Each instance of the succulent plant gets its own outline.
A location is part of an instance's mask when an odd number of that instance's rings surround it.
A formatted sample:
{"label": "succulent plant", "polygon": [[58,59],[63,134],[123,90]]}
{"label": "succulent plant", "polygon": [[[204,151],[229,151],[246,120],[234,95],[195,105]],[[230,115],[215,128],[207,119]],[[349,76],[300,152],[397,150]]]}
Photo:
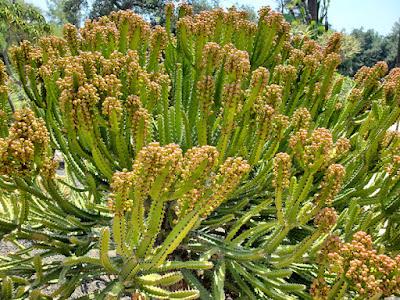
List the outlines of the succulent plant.
{"label": "succulent plant", "polygon": [[[267,8],[260,9],[258,24],[249,21],[245,13],[234,9],[206,11],[193,16],[190,5],[182,4],[177,11],[170,3],[166,8],[166,27],[152,26],[131,11],[119,11],[97,20],[87,21],[81,30],[66,24],[63,37],[43,37],[36,45],[25,41],[11,50],[11,56],[29,102],[26,108],[16,112],[11,120],[2,114],[0,148],[0,186],[2,190],[0,229],[4,238],[19,247],[16,252],[0,259],[3,298],[66,299],[81,285],[92,280],[105,280],[105,288],[93,293],[96,299],[116,299],[128,295],[135,299],[224,299],[227,294],[236,299],[332,299],[357,292],[375,297],[398,293],[398,287],[378,290],[371,286],[361,291],[355,274],[339,275],[335,284],[329,275],[341,273],[335,269],[325,272],[324,248],[335,233],[345,241],[332,253],[342,258],[334,263],[343,270],[352,259],[345,253],[354,233],[364,231],[395,253],[399,248],[399,134],[388,130],[400,117],[400,69],[388,71],[385,63],[362,68],[352,81],[335,73],[340,60],[340,35],[334,33],[324,48],[306,36],[292,34],[282,15]],[[56,174],[55,150],[61,152],[66,167],[65,176]],[[5,72],[0,72],[0,109],[6,104]],[[59,287],[49,295],[44,289],[55,282]],[[398,280],[399,273],[391,273],[390,280]]]}

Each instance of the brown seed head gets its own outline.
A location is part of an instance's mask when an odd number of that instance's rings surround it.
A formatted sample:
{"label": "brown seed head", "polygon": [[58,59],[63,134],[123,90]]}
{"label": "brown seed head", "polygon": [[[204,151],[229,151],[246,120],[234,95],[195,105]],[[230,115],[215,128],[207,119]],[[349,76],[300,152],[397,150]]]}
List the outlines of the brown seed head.
{"label": "brown seed head", "polygon": [[322,209],[315,218],[314,222],[318,228],[322,230],[323,231],[327,232],[336,224],[337,218],[337,214],[334,208],[327,208],[329,207]]}

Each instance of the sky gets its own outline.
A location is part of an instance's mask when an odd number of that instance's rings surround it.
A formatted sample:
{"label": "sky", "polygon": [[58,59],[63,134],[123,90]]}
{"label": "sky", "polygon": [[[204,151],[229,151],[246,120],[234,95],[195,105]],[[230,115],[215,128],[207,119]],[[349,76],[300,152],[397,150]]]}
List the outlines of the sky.
{"label": "sky", "polygon": [[[337,30],[341,30],[343,29],[349,32],[353,29],[362,27],[367,30],[371,28],[384,35],[390,33],[394,23],[400,20],[400,0],[331,0],[330,6],[328,12],[328,21]],[[262,6],[268,5],[274,8],[277,8],[277,1],[273,0],[220,0],[221,5],[228,7],[234,4],[242,4],[252,6],[257,10]],[[47,10],[46,0],[26,0],[26,1],[34,4],[43,10]]]}

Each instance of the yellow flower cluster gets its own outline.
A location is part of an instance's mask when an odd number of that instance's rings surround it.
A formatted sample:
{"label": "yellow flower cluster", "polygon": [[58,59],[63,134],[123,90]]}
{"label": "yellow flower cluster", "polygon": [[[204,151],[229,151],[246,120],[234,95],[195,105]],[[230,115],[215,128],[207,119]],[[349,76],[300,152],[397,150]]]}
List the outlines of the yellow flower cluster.
{"label": "yellow flower cluster", "polygon": [[386,102],[390,104],[392,102],[397,102],[399,106],[400,104],[400,68],[393,68],[385,78],[385,80],[383,86],[385,97]]}
{"label": "yellow flower cluster", "polygon": [[111,211],[116,214],[121,215],[126,211],[130,211],[133,204],[133,200],[130,193],[133,185],[133,172],[123,171],[121,172],[114,172],[111,182],[111,188],[112,192],[108,199],[108,206]]}
{"label": "yellow flower cluster", "polygon": [[[360,298],[367,299],[376,296],[388,296],[400,293],[400,275],[398,271],[400,268],[400,255],[393,258],[383,254],[379,254],[373,247],[372,239],[367,233],[360,231],[355,233],[351,242],[347,243],[343,243],[337,238],[330,238],[328,243],[326,243],[321,252],[322,257],[322,262],[326,262],[328,267],[327,271],[339,277],[343,276],[349,284],[349,287],[355,291]],[[324,296],[330,288],[328,285],[319,278],[314,281],[311,290],[312,295],[319,299],[327,299]]]}
{"label": "yellow flower cluster", "polygon": [[25,176],[34,173],[34,165],[40,166],[46,156],[47,147],[49,143],[49,135],[43,120],[36,118],[31,110],[27,109],[18,110],[14,115],[14,122],[10,128],[8,138],[0,138],[0,173],[9,176]]}
{"label": "yellow flower cluster", "polygon": [[200,109],[207,117],[207,115],[211,115],[213,113],[214,97],[215,85],[214,78],[211,76],[203,76],[197,83],[198,96],[200,105]]}
{"label": "yellow flower cluster", "polygon": [[274,84],[271,84],[266,87],[263,101],[270,105],[275,109],[279,110],[280,107],[282,103],[282,92],[283,94],[282,86]]}
{"label": "yellow flower cluster", "polygon": [[201,67],[206,73],[207,74],[211,73],[212,70],[218,68],[222,62],[223,54],[223,52],[220,45],[216,43],[212,42],[209,42],[204,45],[202,54],[202,58]]}
{"label": "yellow flower cluster", "polygon": [[202,199],[210,185],[210,181],[213,175],[212,173],[218,161],[219,154],[215,147],[209,146],[204,146],[200,147],[195,147],[188,150],[185,154],[181,172],[182,183],[189,183],[192,188],[180,198],[177,200],[177,204],[175,208],[176,215],[180,218],[188,210],[192,210],[197,203]]}
{"label": "yellow flower cluster", "polygon": [[311,120],[311,115],[309,111],[305,108],[304,107],[297,109],[293,114],[293,115],[291,119],[291,124],[295,130],[305,129],[306,130],[309,128]]}
{"label": "yellow flower cluster", "polygon": [[[331,132],[325,128],[316,128],[310,132],[306,129],[300,129],[291,135],[289,142],[289,146],[294,153],[295,157],[305,165],[305,167],[311,168],[315,167],[319,168],[328,166],[333,159],[341,156],[350,150],[351,145],[348,139],[344,138],[339,138],[334,145]],[[299,118],[298,114],[296,118]],[[307,121],[307,114],[306,116],[305,115]],[[307,122],[306,120],[304,126]]]}
{"label": "yellow flower cluster", "polygon": [[323,180],[321,184],[321,189],[320,193],[316,197],[316,202],[320,204],[322,200],[325,205],[331,205],[334,198],[339,192],[341,188],[345,174],[345,169],[342,165],[338,164],[331,164],[327,169]]}
{"label": "yellow flower cluster", "polygon": [[205,210],[202,217],[205,217],[218,207],[236,188],[239,184],[243,176],[250,171],[250,166],[247,161],[240,158],[232,158],[230,157],[221,165],[218,172],[212,182],[210,189],[213,193],[207,200],[206,198]]}
{"label": "yellow flower cluster", "polygon": [[274,176],[273,184],[276,188],[278,185],[283,188],[287,188],[289,185],[291,174],[291,157],[286,153],[282,153],[282,152],[275,155],[273,168]]}
{"label": "yellow flower cluster", "polygon": [[252,72],[251,82],[250,83],[251,91],[255,91],[258,93],[254,96],[257,98],[263,96],[265,89],[267,86],[270,75],[269,71],[265,68],[264,67],[260,67],[258,68]]}
{"label": "yellow flower cluster", "polygon": [[45,157],[42,165],[40,171],[41,176],[46,179],[54,179],[55,175],[56,175],[56,171],[59,165],[59,163],[56,159],[48,157]]}
{"label": "yellow flower cluster", "polygon": [[193,209],[200,200],[204,202],[200,209],[204,217],[217,208],[238,185],[243,175],[250,171],[250,167],[246,161],[240,158],[228,158],[219,168],[217,174],[213,173],[218,161],[218,152],[215,147],[209,146],[196,147],[188,150],[183,157],[180,147],[172,143],[161,147],[158,143],[151,143],[139,152],[134,162],[132,171],[114,172],[111,183],[112,193],[109,198],[109,207],[112,212],[120,214],[131,209],[133,198],[143,201],[150,197],[155,201],[162,201],[163,197],[171,195],[180,187],[188,190],[177,200],[176,211],[178,218],[184,213]]}
{"label": "yellow flower cluster", "polygon": [[220,9],[216,9],[211,11],[203,11],[193,16],[191,7],[190,9],[185,5],[181,5],[180,9],[185,17],[180,18],[177,25],[180,29],[185,28],[187,32],[199,36],[211,36],[215,35],[219,24],[223,23],[232,26],[235,30],[244,32],[250,34],[254,32],[256,28],[255,24],[248,20],[248,14],[242,11],[238,11],[233,8],[228,10],[228,12],[224,12]]}
{"label": "yellow flower cluster", "polygon": [[0,62],[0,99],[7,97],[8,89],[7,85],[8,77],[5,66],[1,60]]}
{"label": "yellow flower cluster", "polygon": [[235,48],[230,43],[224,47],[224,52],[226,56],[225,61],[224,68],[226,72],[234,77],[236,81],[240,81],[247,76],[250,70],[250,66],[249,55],[247,51],[242,51]]}
{"label": "yellow flower cluster", "polygon": [[314,220],[315,225],[320,229],[325,232],[327,232],[336,224],[337,218],[338,217],[336,212],[334,208],[328,207],[326,207],[321,210],[317,215]]}
{"label": "yellow flower cluster", "polygon": [[380,85],[380,81],[383,76],[388,72],[388,67],[386,63],[382,61],[377,63],[374,66],[370,67],[364,66],[359,69],[355,75],[354,78],[357,84],[357,87],[362,86],[366,89],[371,89]]}
{"label": "yellow flower cluster", "polygon": [[134,162],[132,171],[133,175],[132,180],[136,191],[144,198],[148,195],[156,180],[159,176],[163,176],[164,180],[160,184],[159,188],[163,193],[167,193],[175,182],[177,177],[180,173],[182,161],[182,151],[178,145],[174,144],[169,144],[165,146],[160,146],[159,143],[154,142],[143,148],[139,153],[138,153]]}
{"label": "yellow flower cluster", "polygon": [[1,63],[0,61],[0,85],[5,85],[8,79],[8,75],[7,75],[5,66],[2,61]]}

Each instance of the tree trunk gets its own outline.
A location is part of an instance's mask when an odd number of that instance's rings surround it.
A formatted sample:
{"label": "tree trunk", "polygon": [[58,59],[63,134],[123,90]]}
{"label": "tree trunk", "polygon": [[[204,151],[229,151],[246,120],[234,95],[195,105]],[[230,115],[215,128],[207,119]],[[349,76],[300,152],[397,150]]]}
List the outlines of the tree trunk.
{"label": "tree trunk", "polygon": [[395,65],[396,67],[400,67],[400,26],[399,28],[398,36],[398,40],[397,55]]}
{"label": "tree trunk", "polygon": [[308,12],[311,18],[311,21],[315,21],[318,25],[318,5],[317,0],[308,0]]}

